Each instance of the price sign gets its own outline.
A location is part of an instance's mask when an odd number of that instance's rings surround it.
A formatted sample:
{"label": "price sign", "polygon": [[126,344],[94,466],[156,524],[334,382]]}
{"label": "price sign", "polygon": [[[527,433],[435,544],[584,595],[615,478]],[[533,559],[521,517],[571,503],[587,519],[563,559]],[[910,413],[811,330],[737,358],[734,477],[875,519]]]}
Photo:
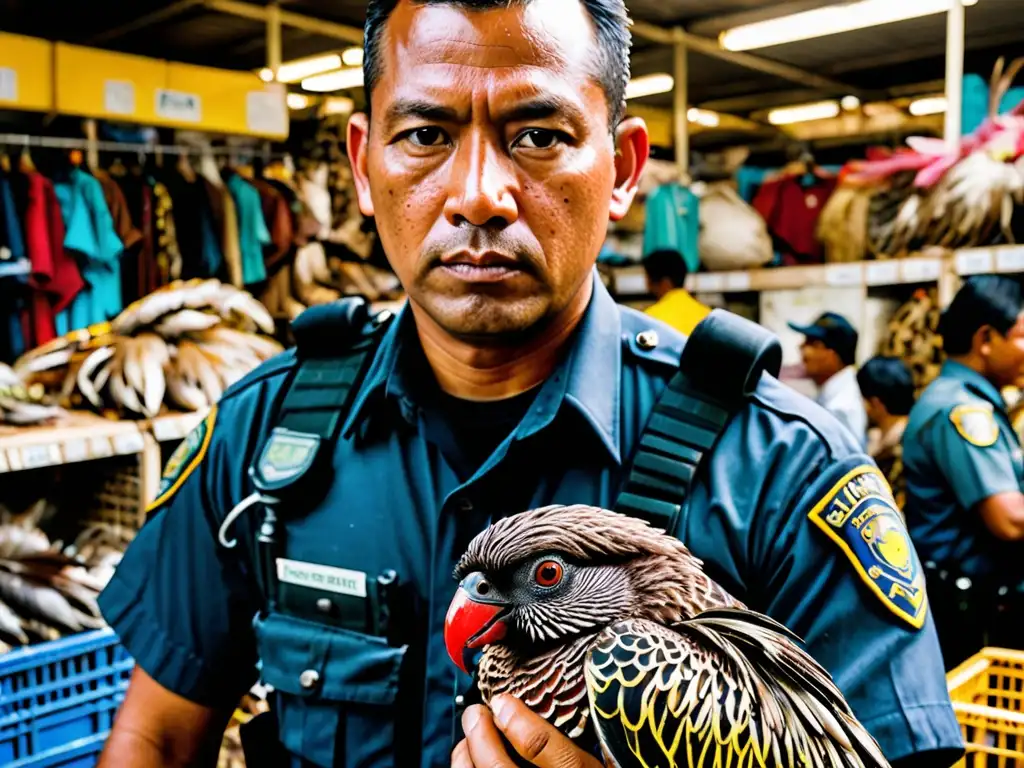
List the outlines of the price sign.
{"label": "price sign", "polygon": [[725,273],[725,292],[742,292],[749,291],[751,287],[751,280],[749,272],[741,271]]}
{"label": "price sign", "polygon": [[893,285],[899,282],[900,276],[899,263],[893,259],[888,261],[871,262],[866,265],[866,281],[868,285],[876,286],[885,285]]}
{"label": "price sign", "polygon": [[288,131],[289,120],[285,93],[283,87],[273,88],[269,86],[265,91],[249,91],[246,96],[246,123],[249,130],[255,133],[277,135],[286,135]]}
{"label": "price sign", "polygon": [[145,443],[141,432],[132,431],[119,434],[114,436],[113,441],[115,453],[122,455],[139,453],[145,448]]}
{"label": "price sign", "polygon": [[182,122],[197,123],[201,121],[202,115],[201,99],[200,95],[166,89],[156,89],[156,114],[162,118]]}
{"label": "price sign", "polygon": [[18,84],[17,73],[14,69],[6,67],[0,67],[0,101],[16,102],[18,99]]}
{"label": "price sign", "polygon": [[19,471],[25,468],[24,467],[21,451],[15,447],[6,451],[6,458],[10,471]]}
{"label": "price sign", "polygon": [[1024,247],[1011,247],[1007,248],[998,249],[996,255],[996,264],[998,272],[1019,272],[1024,271]]}
{"label": "price sign", "polygon": [[863,280],[863,274],[860,264],[837,264],[828,266],[825,276],[827,285],[838,287],[858,286],[862,284]]}
{"label": "price sign", "polygon": [[136,102],[135,85],[132,81],[112,80],[106,80],[104,84],[104,110],[109,113],[121,115],[134,115],[136,111]]}
{"label": "price sign", "polygon": [[63,447],[64,459],[65,463],[73,463],[85,461],[89,459],[89,447],[88,440],[84,438],[65,441]]}
{"label": "price sign", "polygon": [[958,273],[963,276],[989,273],[993,271],[993,255],[990,249],[969,249],[958,253],[956,257],[956,264]]}
{"label": "price sign", "polygon": [[929,282],[938,280],[941,272],[940,262],[936,259],[908,259],[902,263],[901,267],[904,280],[907,282]]}
{"label": "price sign", "polygon": [[61,460],[59,448],[56,444],[39,444],[25,447],[21,449],[21,464],[24,469],[31,469],[59,464]]}

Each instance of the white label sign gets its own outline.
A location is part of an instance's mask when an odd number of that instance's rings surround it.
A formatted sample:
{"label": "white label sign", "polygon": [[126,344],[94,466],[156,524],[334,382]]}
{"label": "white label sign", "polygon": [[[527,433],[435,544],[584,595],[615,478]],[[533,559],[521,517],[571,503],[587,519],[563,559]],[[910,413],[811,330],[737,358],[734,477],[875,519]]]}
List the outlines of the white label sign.
{"label": "white label sign", "polygon": [[89,439],[89,454],[92,459],[106,458],[114,455],[113,447],[108,437],[95,437]]}
{"label": "white label sign", "polygon": [[730,272],[725,275],[725,290],[729,292],[741,292],[750,290],[751,284],[751,280],[749,272],[741,271],[736,272]]}
{"label": "white label sign", "polygon": [[366,575],[362,572],[310,563],[280,558],[276,559],[278,579],[283,582],[362,598],[366,598]]}
{"label": "white label sign", "polygon": [[899,263],[894,260],[886,260],[888,261],[869,262],[866,266],[866,281],[868,285],[876,286],[897,284],[900,279]]}
{"label": "white label sign", "polygon": [[956,259],[957,270],[960,275],[964,276],[968,275],[990,273],[993,269],[993,256],[991,250],[987,249],[970,249],[958,253]]}
{"label": "white label sign", "polygon": [[83,438],[65,441],[64,446],[64,459],[65,463],[73,463],[89,460],[88,445],[88,441]]}
{"label": "white label sign", "polygon": [[725,291],[726,281],[724,274],[710,273],[697,275],[697,290],[702,292],[715,293]]}
{"label": "white label sign", "polygon": [[145,441],[140,432],[126,432],[126,433],[115,435],[113,439],[115,452],[123,455],[137,453],[143,451],[145,447]]}
{"label": "white label sign", "polygon": [[22,462],[22,466],[26,469],[30,469],[56,465],[60,463],[61,459],[59,449],[57,445],[51,444],[49,445],[33,445],[24,447],[21,452]]}
{"label": "white label sign", "polygon": [[0,101],[17,101],[18,97],[18,89],[17,72],[10,68],[4,67],[0,67]]}
{"label": "white label sign", "polygon": [[908,259],[902,263],[902,272],[904,280],[908,282],[927,282],[939,279],[941,269],[939,260],[935,259]]}
{"label": "white label sign", "polygon": [[1024,271],[1024,245],[1017,247],[1010,247],[997,250],[996,257],[997,270],[1001,272],[1015,272]]}
{"label": "white label sign", "polygon": [[201,121],[202,112],[200,95],[165,89],[156,89],[156,113],[159,117],[171,120],[196,123]]}
{"label": "white label sign", "polygon": [[838,264],[828,266],[826,273],[826,284],[832,286],[858,286],[862,284],[862,270],[860,264]]}
{"label": "white label sign", "polygon": [[135,85],[131,81],[111,80],[106,80],[104,84],[104,110],[109,113],[123,115],[134,115],[136,111],[136,100]]}
{"label": "white label sign", "polygon": [[288,131],[288,113],[285,93],[282,87],[273,88],[269,87],[264,90],[248,92],[246,98],[246,120],[247,128],[254,133],[276,135],[286,135]]}

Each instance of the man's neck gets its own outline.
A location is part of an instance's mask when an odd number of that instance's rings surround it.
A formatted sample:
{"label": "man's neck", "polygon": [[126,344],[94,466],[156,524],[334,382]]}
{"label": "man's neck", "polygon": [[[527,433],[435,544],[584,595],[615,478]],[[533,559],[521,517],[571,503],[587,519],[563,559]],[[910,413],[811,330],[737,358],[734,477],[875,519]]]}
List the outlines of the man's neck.
{"label": "man's neck", "polygon": [[949,356],[949,360],[968,368],[974,371],[987,379],[989,378],[986,374],[984,361],[982,357],[971,352],[965,355],[955,356]]}
{"label": "man's neck", "polygon": [[888,435],[902,423],[906,422],[908,417],[896,415],[886,415],[878,420],[877,426],[883,435]]}
{"label": "man's neck", "polygon": [[422,348],[442,390],[455,397],[468,400],[481,401],[506,399],[536,387],[551,375],[558,363],[564,345],[583,317],[593,291],[592,283],[588,281],[585,287],[569,307],[549,324],[539,336],[518,346],[480,345],[452,337],[415,305],[411,304]]}
{"label": "man's neck", "polygon": [[846,368],[845,367],[841,368],[822,378],[820,377],[815,380],[815,384],[820,388],[825,387],[827,383],[833,379],[841,373]]}

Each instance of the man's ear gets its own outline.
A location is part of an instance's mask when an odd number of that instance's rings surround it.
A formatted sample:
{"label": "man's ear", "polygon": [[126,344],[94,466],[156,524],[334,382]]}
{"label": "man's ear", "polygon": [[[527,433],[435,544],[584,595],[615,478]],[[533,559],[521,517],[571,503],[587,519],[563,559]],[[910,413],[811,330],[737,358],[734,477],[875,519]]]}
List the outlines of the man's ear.
{"label": "man's ear", "polygon": [[637,193],[639,182],[650,153],[650,142],[646,125],[641,118],[627,118],[621,122],[615,132],[616,146],[615,164],[616,172],[615,186],[613,190],[610,209],[610,217],[612,221],[619,221],[626,215]]}
{"label": "man's ear", "polygon": [[975,333],[972,346],[976,350],[981,354],[987,357],[991,352],[991,346],[993,331],[991,326],[985,325],[978,329]]}
{"label": "man's ear", "polygon": [[369,116],[365,113],[355,113],[350,118],[347,129],[347,152],[352,170],[357,193],[358,201],[361,213],[368,218],[374,216],[374,207],[371,195],[367,169],[370,132]]}

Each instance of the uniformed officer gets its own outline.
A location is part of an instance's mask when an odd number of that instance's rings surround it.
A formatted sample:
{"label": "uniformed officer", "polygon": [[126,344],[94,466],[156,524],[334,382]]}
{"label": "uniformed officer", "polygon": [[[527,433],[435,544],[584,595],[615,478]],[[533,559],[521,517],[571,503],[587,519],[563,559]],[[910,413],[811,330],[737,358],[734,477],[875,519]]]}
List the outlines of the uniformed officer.
{"label": "uniformed officer", "polygon": [[[316,455],[275,430],[279,410],[300,384],[322,398],[326,373],[291,383],[298,357],[286,352],[231,388],[170,464],[152,513],[102,597],[102,609],[138,665],[103,759],[106,766],[195,764],[213,749],[228,712],[257,677],[271,687],[283,764],[311,766],[510,766],[498,729],[536,766],[592,766],[594,762],[516,702],[497,702],[494,713],[456,701],[471,683],[446,657],[442,624],[454,591],[453,564],[475,534],[500,516],[551,503],[614,505],[652,407],[677,369],[685,339],[669,328],[615,304],[596,277],[595,264],[609,221],[622,218],[633,200],[650,146],[642,121],[623,117],[630,39],[622,0],[527,0],[523,3],[370,0],[363,67],[373,113],[352,116],[347,142],[363,214],[374,217],[387,255],[409,296],[407,305],[383,335],[321,471],[331,482],[317,499],[261,497],[247,471],[257,453],[261,488]],[[725,588],[799,632],[891,759],[947,767],[962,750],[917,560],[884,480],[847,431],[819,407],[766,375],[703,464],[676,531]],[[347,341],[324,336],[319,352],[343,356]],[[270,743],[253,751],[265,764],[276,759]]]}
{"label": "uniformed officer", "polygon": [[967,281],[944,314],[939,327],[948,361],[911,411],[903,442],[907,499],[906,514],[911,537],[927,567],[930,595],[947,667],[953,667],[985,645],[1020,647],[1021,610],[1019,593],[1024,576],[1024,459],[999,390],[1017,382],[1024,369],[1024,295],[1016,279],[994,276],[978,276]]}

